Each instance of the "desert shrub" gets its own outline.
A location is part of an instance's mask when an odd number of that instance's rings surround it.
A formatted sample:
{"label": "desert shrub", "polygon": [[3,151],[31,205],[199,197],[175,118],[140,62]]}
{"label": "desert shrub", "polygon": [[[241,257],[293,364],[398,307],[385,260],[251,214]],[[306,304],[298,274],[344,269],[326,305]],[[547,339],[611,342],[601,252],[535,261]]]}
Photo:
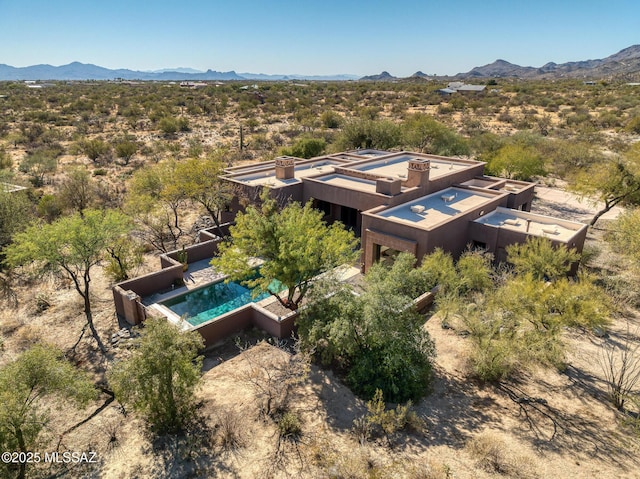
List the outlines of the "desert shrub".
{"label": "desert shrub", "polygon": [[472,346],[470,361],[473,374],[484,381],[500,381],[533,364],[562,369],[564,365],[564,345],[560,334],[565,327],[605,328],[609,321],[609,303],[603,291],[594,285],[591,278],[582,275],[576,280],[562,279],[549,283],[534,278],[530,275],[507,278],[503,284],[475,299],[475,303],[468,304],[463,298],[456,312],[468,332]]}
{"label": "desert shrub", "polygon": [[143,262],[143,247],[135,241],[128,237],[122,237],[113,244],[106,248],[107,256],[107,263],[105,267],[105,271],[110,278],[115,282],[124,281],[128,279],[131,272]]}
{"label": "desert shrub", "polygon": [[114,147],[115,151],[117,157],[123,160],[124,164],[127,165],[133,156],[137,152],[139,147],[137,143],[131,139],[125,138],[116,142]]}
{"label": "desert shrub", "polygon": [[[46,398],[57,397],[65,400],[65,407],[70,408],[73,403],[83,406],[96,397],[96,391],[88,375],[80,371],[64,358],[62,352],[50,346],[31,343],[28,350],[0,368],[0,449],[7,451],[25,452],[37,450],[41,432],[48,427],[52,414],[51,403],[47,402]],[[0,465],[0,477],[26,477],[27,461],[17,464],[11,464],[4,460]]]}
{"label": "desert shrub", "polygon": [[491,256],[478,251],[466,251],[459,259],[456,265],[458,284],[458,289],[464,294],[476,291],[483,291],[493,285],[492,276]]}
{"label": "desert shrub", "polygon": [[336,139],[335,146],[338,150],[346,150],[360,148],[366,148],[389,149],[397,147],[402,143],[402,133],[400,127],[391,121],[385,120],[353,119],[344,123],[342,131]]}
{"label": "desert shrub", "polygon": [[177,125],[180,132],[187,132],[191,131],[191,128],[188,119],[185,117],[180,117],[178,120]]}
{"label": "desert shrub", "polygon": [[292,391],[306,380],[310,367],[310,356],[305,352],[298,351],[294,354],[284,350],[276,351],[280,354],[273,354],[267,361],[261,353],[259,344],[251,351],[247,351],[244,357],[248,364],[247,370],[239,373],[239,380],[246,384],[253,390],[258,406],[261,415],[275,418],[289,410],[289,403]]}
{"label": "desert shrub", "polygon": [[318,156],[322,154],[326,148],[327,145],[325,140],[321,138],[302,137],[296,140],[294,144],[290,147],[282,148],[279,153],[282,155],[294,156],[300,158],[310,158]]}
{"label": "desert shrub", "polygon": [[530,456],[516,453],[510,443],[498,434],[490,432],[483,432],[476,435],[467,442],[465,448],[469,455],[475,459],[478,467],[490,473],[496,473],[516,478],[532,478],[536,477],[532,458]]}
{"label": "desert shrub", "polygon": [[43,195],[38,202],[37,207],[37,212],[39,216],[45,219],[49,223],[53,221],[61,215],[63,210],[60,200],[56,196],[52,195]]}
{"label": "desert shrub", "polygon": [[3,169],[11,169],[13,165],[13,161],[10,155],[4,149],[0,148],[0,170]]}
{"label": "desert shrub", "polygon": [[90,158],[94,163],[101,157],[107,155],[110,150],[110,145],[99,138],[95,138],[93,139],[86,139],[80,142],[79,147],[83,154]]}
{"label": "desert shrub", "polygon": [[44,185],[46,177],[54,173],[57,169],[58,164],[56,156],[48,150],[44,149],[39,149],[25,156],[21,161],[18,168],[20,171],[30,176],[30,180],[34,186],[38,187]]}
{"label": "desert shrub", "polygon": [[[384,400],[383,392],[378,389],[371,400],[367,402],[367,413],[363,418],[369,426],[369,432],[384,434],[390,443],[393,436],[397,433],[410,427],[414,430],[419,430],[423,428],[422,422],[413,409],[411,400],[404,404],[399,404],[393,409],[387,409]],[[359,434],[363,437],[363,433],[367,431],[366,427],[354,421],[355,430],[359,430]]]}
{"label": "desert shrub", "polygon": [[34,302],[34,308],[36,314],[40,314],[50,308],[51,302],[48,293],[41,292],[36,295]]}
{"label": "desert shrub", "polygon": [[636,134],[640,134],[640,116],[634,116],[629,120],[625,126],[625,129],[630,132]]}
{"label": "desert shrub", "polygon": [[640,343],[633,338],[637,338],[637,331],[632,334],[627,326],[627,331],[623,335],[619,344],[606,341],[603,342],[600,350],[599,361],[605,380],[608,390],[610,400],[617,409],[624,410],[625,404],[629,399],[633,400],[637,385],[640,384]]}
{"label": "desert shrub", "polygon": [[285,439],[294,439],[298,437],[302,434],[302,425],[300,417],[293,411],[284,411],[276,420],[279,436]]}
{"label": "desert shrub", "polygon": [[165,136],[169,136],[173,135],[179,131],[180,127],[179,122],[175,118],[166,116],[160,119],[158,123],[158,128]]}
{"label": "desert shrub", "polygon": [[329,110],[325,110],[322,114],[320,118],[322,124],[325,128],[334,129],[339,128],[342,123],[342,117],[336,112]]}
{"label": "desert shrub", "polygon": [[246,442],[246,427],[242,416],[236,409],[221,409],[216,414],[214,418],[214,435],[213,439],[215,444],[219,446],[224,451],[232,451],[243,447]]}
{"label": "desert shrub", "polygon": [[553,280],[564,276],[570,271],[572,264],[579,260],[580,256],[574,248],[556,247],[549,239],[540,237],[529,237],[525,243],[514,243],[506,248],[509,263],[513,265],[518,274],[532,274],[534,278],[541,280],[546,279]]}
{"label": "desert shrub", "polygon": [[203,345],[202,337],[196,332],[185,333],[178,330],[175,326],[164,319],[146,319],[140,338],[134,340],[137,347],[130,358],[116,363],[109,375],[109,382],[113,389],[117,399],[122,403],[131,406],[142,414],[153,432],[158,434],[177,433],[185,429],[196,415],[196,406],[194,392],[199,383],[202,358],[196,354]]}

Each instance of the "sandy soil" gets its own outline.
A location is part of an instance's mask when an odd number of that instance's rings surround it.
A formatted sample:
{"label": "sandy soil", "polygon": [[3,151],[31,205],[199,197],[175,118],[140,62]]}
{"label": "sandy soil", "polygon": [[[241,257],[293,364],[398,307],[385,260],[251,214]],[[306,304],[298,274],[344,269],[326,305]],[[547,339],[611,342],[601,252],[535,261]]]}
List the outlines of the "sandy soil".
{"label": "sandy soil", "polygon": [[[601,369],[596,359],[601,340],[586,332],[565,332],[569,353],[567,370],[560,372],[549,370],[533,371],[500,386],[483,385],[469,379],[466,358],[467,338],[443,327],[438,317],[430,317],[425,325],[436,343],[437,353],[433,391],[414,406],[425,427],[394,437],[391,445],[383,438],[373,438],[362,446],[352,432],[353,420],[366,412],[366,408],[333,373],[312,366],[308,379],[290,390],[290,407],[301,419],[302,433],[298,441],[279,441],[275,422],[260,412],[260,400],[250,380],[252,370],[265,375],[289,356],[267,340],[255,345],[264,336],[252,330],[239,337],[238,343],[249,346],[240,351],[233,340],[207,352],[204,364],[202,385],[196,396],[201,402],[199,427],[188,437],[154,442],[147,434],[142,422],[104,394],[82,412],[52,402],[52,424],[42,442],[43,450],[96,450],[99,464],[71,467],[64,477],[147,478],[227,477],[232,478],[354,478],[367,477],[430,478],[546,477],[605,478],[639,478],[639,436],[624,425],[624,417],[608,403]],[[38,340],[48,340],[67,351],[77,340],[83,325],[81,302],[66,280],[50,279],[40,285],[23,285],[19,290],[20,308],[0,310],[0,328],[6,343],[0,361],[5,362]],[[105,340],[120,328],[113,312],[109,281],[96,268],[93,280],[97,326]],[[103,378],[105,363],[98,360],[92,340],[85,336],[72,357],[78,365],[94,373],[97,381]],[[591,206],[542,199],[541,212],[581,216]],[[225,450],[220,440],[221,424],[233,416],[238,446]],[[619,340],[628,320],[634,329],[640,327],[637,315],[632,310],[612,324],[610,340]],[[489,462],[480,460],[472,444],[490,444],[493,448]],[[50,301],[49,309],[37,314],[35,307],[40,294]],[[41,475],[59,472],[60,468],[41,468],[35,471]],[[127,346],[126,340],[112,351],[117,358]]]}

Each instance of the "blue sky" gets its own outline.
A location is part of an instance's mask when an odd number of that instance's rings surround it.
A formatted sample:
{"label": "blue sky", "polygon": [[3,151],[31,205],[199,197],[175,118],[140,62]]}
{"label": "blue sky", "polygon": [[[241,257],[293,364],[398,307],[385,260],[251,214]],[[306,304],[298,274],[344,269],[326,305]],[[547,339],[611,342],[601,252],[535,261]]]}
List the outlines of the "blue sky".
{"label": "blue sky", "polygon": [[180,67],[226,71],[278,74],[374,74],[386,70],[396,76],[407,76],[419,70],[429,74],[454,74],[501,59],[525,66],[541,66],[550,60],[558,63],[605,57],[631,45],[640,43],[640,1],[501,0],[438,2],[428,0],[360,1],[218,0],[130,1],[116,0],[0,0],[0,63],[22,66],[44,63],[59,65],[77,61],[113,68],[145,70]]}

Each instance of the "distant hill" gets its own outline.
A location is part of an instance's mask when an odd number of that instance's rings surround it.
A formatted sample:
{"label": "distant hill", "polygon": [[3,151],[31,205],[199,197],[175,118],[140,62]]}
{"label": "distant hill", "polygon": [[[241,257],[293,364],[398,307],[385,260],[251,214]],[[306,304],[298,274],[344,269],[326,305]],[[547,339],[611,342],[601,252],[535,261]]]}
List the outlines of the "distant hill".
{"label": "distant hill", "polygon": [[297,80],[320,81],[345,81],[356,80],[360,77],[356,75],[348,74],[326,75],[313,75],[291,74],[281,75],[275,74],[265,74],[243,73],[238,74],[245,79],[250,80],[276,81]]}
{"label": "distant hill", "polygon": [[[151,71],[138,71],[126,69],[109,69],[95,65],[74,62],[67,65],[55,66],[43,64],[24,67],[14,67],[0,63],[0,80],[112,80],[118,78],[126,80],[175,81],[255,80],[274,81],[300,80],[321,81],[338,81],[357,80],[358,76],[349,74],[323,75],[236,73],[235,71],[221,72],[210,69],[204,72],[184,67]],[[465,73],[459,73],[453,77],[447,76],[434,77],[419,71],[404,80],[418,82],[430,79],[501,78],[521,78],[525,79],[548,78],[583,78],[592,80],[619,77],[625,77],[640,82],[640,45],[634,45],[603,59],[587,60],[558,64],[550,62],[540,67],[522,66],[500,59],[490,64],[476,67]],[[384,71],[379,74],[360,77],[361,81],[393,81],[402,80]]]}
{"label": "distant hill", "polygon": [[550,62],[538,68],[526,66],[525,67],[510,63],[504,60],[497,60],[490,64],[474,68],[468,72],[456,74],[455,78],[488,78],[505,77],[528,78],[582,78],[599,79],[640,73],[640,45],[634,45],[604,59],[588,60],[558,64]]}
{"label": "distant hill", "polygon": [[220,72],[209,70],[202,73],[191,73],[172,71],[147,72],[124,69],[109,69],[91,64],[86,64],[74,62],[66,65],[54,66],[44,64],[18,68],[0,63],[0,80],[112,80],[118,78],[126,80],[243,80],[234,72]]}
{"label": "distant hill", "polygon": [[375,75],[365,76],[359,79],[362,81],[387,81],[396,80],[397,78],[391,75],[386,71],[384,71],[377,75]]}
{"label": "distant hill", "polygon": [[553,62],[549,62],[540,67],[520,66],[501,59],[487,65],[476,67],[465,73],[459,73],[453,77],[448,75],[435,77],[427,75],[420,71],[407,78],[401,79],[394,77],[384,70],[381,74],[362,77],[360,80],[367,81],[394,81],[398,80],[411,81],[418,81],[436,78],[443,79],[504,78],[510,77],[527,79],[546,78],[552,79],[565,78],[575,78],[602,79],[616,77],[639,78],[635,81],[640,81],[640,45],[634,45],[603,59],[589,60],[557,64]]}
{"label": "distant hill", "polygon": [[177,68],[168,68],[157,70],[152,70],[148,72],[151,73],[158,73],[173,72],[184,73],[193,74],[204,73],[204,71],[191,68],[184,67],[181,67]]}
{"label": "distant hill", "polygon": [[234,71],[222,72],[210,70],[203,72],[187,68],[165,69],[153,71],[138,71],[126,69],[109,69],[91,64],[86,64],[74,62],[67,65],[55,66],[43,64],[25,67],[14,67],[0,63],[0,80],[111,80],[119,78],[127,80],[166,81],[248,80],[288,80],[292,79],[305,80],[350,80],[357,79],[357,76],[348,74],[315,76],[303,75],[269,75],[248,73],[239,75]]}

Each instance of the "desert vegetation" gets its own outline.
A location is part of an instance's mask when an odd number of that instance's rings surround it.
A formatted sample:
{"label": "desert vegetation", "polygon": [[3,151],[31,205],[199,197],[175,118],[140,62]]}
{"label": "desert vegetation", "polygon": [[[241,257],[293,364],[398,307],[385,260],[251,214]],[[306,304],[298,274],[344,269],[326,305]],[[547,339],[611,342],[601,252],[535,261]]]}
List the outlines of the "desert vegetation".
{"label": "desert vegetation", "polygon": [[[1,464],[2,477],[217,477],[495,477],[588,476],[634,477],[640,426],[638,322],[640,199],[640,100],[635,87],[617,82],[495,80],[483,96],[440,96],[441,82],[419,79],[395,82],[312,82],[216,83],[195,91],[170,83],[60,82],[35,90],[17,82],[0,82],[0,182],[28,187],[11,193],[0,188],[0,444],[2,451],[97,451],[96,463]],[[273,261],[270,275],[299,290],[285,305],[294,309],[302,305],[297,338],[280,343],[254,330],[204,352],[198,338],[183,336],[162,321],[124,332],[115,316],[109,288],[116,282],[155,268],[156,254],[189,245],[202,225],[217,226],[232,194],[217,178],[224,167],[286,155],[310,157],[351,148],[404,149],[481,159],[489,173],[562,188],[584,198],[591,229],[576,277],[565,277],[575,252],[554,249],[542,240],[510,249],[508,264],[494,265],[486,255],[471,249],[456,261],[439,250],[419,259],[401,254],[392,266],[378,264],[358,282],[340,285],[328,276],[311,286],[309,279],[326,264],[310,262],[316,254],[350,261],[355,240],[343,230],[328,228],[308,204],[284,211],[267,202],[241,216],[233,232],[248,254],[256,251],[262,239],[296,238],[288,260],[304,267],[304,278]],[[331,238],[303,264],[295,249],[320,237]],[[435,304],[424,313],[407,306],[416,297],[433,290]],[[614,207],[625,207],[617,221],[601,217]],[[562,215],[572,214],[568,205],[542,205]],[[232,270],[238,257],[219,258]]]}

